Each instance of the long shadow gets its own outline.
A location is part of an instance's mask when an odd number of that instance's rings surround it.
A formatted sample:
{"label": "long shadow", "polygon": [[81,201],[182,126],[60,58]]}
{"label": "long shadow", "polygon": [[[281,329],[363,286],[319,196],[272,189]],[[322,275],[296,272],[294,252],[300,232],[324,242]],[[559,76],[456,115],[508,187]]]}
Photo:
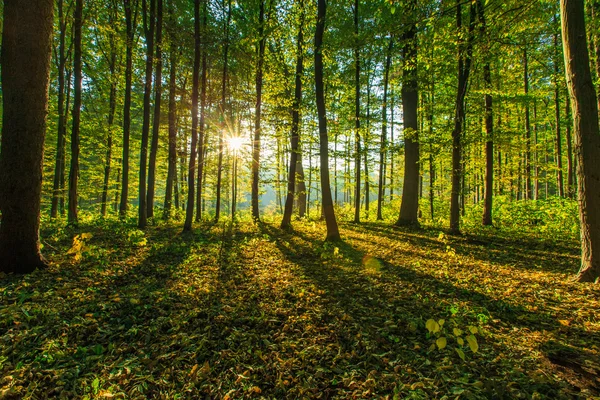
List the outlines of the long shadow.
{"label": "long shadow", "polygon": [[[438,293],[450,301],[471,304],[473,309],[480,310],[510,326],[540,331],[564,330],[566,336],[584,338],[589,342],[597,341],[592,333],[576,327],[564,327],[548,313],[531,311],[517,304],[493,298],[482,293],[458,287],[450,283],[391,262],[379,260],[381,265],[372,278],[365,274],[365,254],[346,242],[338,243],[339,253],[350,260],[350,265],[338,266],[333,263],[323,263],[309,244],[315,239],[300,233],[294,233],[299,240],[295,240],[292,246],[284,245],[284,241],[292,240],[291,236],[280,236],[282,232],[273,227],[266,226],[262,228],[276,240],[277,247],[288,260],[302,268],[304,274],[327,293],[328,300],[343,312],[351,316],[352,320],[360,322],[359,334],[374,337],[380,348],[376,351],[393,351],[399,354],[406,352],[406,348],[387,341],[380,327],[385,326],[387,320],[398,320],[399,335],[419,340],[407,327],[419,320],[428,316],[433,318],[450,317],[447,304],[434,304],[435,298]],[[351,335],[346,335],[344,342],[349,352],[356,344]],[[406,294],[385,292],[384,287],[397,287]],[[471,323],[476,324],[476,315],[470,315]]]}

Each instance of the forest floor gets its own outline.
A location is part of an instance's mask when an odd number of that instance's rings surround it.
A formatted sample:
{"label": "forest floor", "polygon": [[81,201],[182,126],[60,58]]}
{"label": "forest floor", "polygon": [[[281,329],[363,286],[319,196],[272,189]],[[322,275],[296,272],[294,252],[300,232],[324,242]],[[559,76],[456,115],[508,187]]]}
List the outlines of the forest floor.
{"label": "forest floor", "polygon": [[225,399],[248,398],[497,398],[592,398],[600,396],[600,285],[574,283],[569,280],[577,272],[579,251],[577,241],[508,235],[494,229],[475,235],[451,236],[434,229],[402,230],[383,223],[341,224],[343,243],[325,244],[322,222],[294,222],[294,233],[281,232],[276,223],[199,225],[192,234],[182,234],[180,226],[159,224],[144,232],[111,221],[90,223],[75,229],[46,229],[43,234],[44,252],[52,263],[50,268],[25,276],[0,276],[0,398],[221,398]]}

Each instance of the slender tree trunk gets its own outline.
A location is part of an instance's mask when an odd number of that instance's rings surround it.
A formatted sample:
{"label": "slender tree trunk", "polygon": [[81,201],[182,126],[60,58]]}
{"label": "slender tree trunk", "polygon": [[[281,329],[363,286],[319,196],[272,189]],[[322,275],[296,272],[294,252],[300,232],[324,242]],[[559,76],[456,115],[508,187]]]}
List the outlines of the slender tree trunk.
{"label": "slender tree trunk", "polygon": [[67,123],[69,115],[69,111],[71,106],[71,95],[72,87],[71,83],[72,73],[72,68],[69,68],[67,73],[66,86],[65,115],[64,122],[65,120],[65,125],[63,127],[64,136],[64,140],[62,144],[61,158],[60,185],[59,208],[60,213],[63,217],[65,215],[66,171],[66,145]]}
{"label": "slender tree trunk", "polygon": [[[123,145],[122,168],[121,198],[119,212],[121,218],[125,217],[127,213],[129,192],[129,158],[131,119],[132,74],[133,72],[133,52],[135,29],[135,24],[132,7],[131,0],[123,0],[126,19],[126,53],[125,90],[123,120]],[[137,5],[137,1],[133,4]]]}
{"label": "slender tree trunk", "polygon": [[224,131],[226,128],[226,96],[227,92],[228,70],[229,35],[229,25],[231,21],[231,0],[227,0],[228,4],[226,22],[224,28],[225,38],[225,42],[223,46],[224,58],[222,79],[221,96],[221,127],[219,135],[217,175],[216,199],[215,222],[218,222],[220,216],[221,202],[222,169],[223,161],[223,151]]}
{"label": "slender tree trunk", "polygon": [[206,145],[205,142],[205,127],[207,87],[207,76],[208,72],[207,57],[207,49],[208,9],[208,0],[202,0],[203,6],[203,14],[201,34],[202,54],[201,58],[202,68],[201,77],[200,112],[198,146],[198,172],[197,183],[196,206],[196,222],[200,222],[202,215],[203,181],[204,174],[205,152]]}
{"label": "slender tree trunk", "polygon": [[53,0],[39,0],[33,8],[29,0],[5,1],[3,12],[3,24],[1,62],[2,68],[1,72],[3,96],[0,169],[0,209],[2,216],[0,223],[0,272],[28,273],[46,265],[40,251],[39,236],[40,213],[43,167],[43,153],[48,105],[48,95],[53,17]]}
{"label": "slender tree trunk", "polygon": [[390,35],[390,38],[387,50],[385,66],[384,68],[383,91],[382,114],[382,131],[380,143],[379,182],[377,206],[377,220],[383,220],[382,213],[383,200],[385,191],[384,192],[385,180],[385,163],[387,152],[387,109],[388,105],[387,102],[389,82],[389,74],[391,66],[391,55],[393,48],[393,35]]}
{"label": "slender tree trunk", "polygon": [[184,231],[191,231],[194,214],[195,187],[196,156],[198,144],[198,109],[199,87],[199,79],[201,56],[200,12],[200,0],[194,0],[194,55],[192,85],[192,97],[191,101],[192,109],[192,133],[190,157],[188,172],[188,193],[187,200],[186,217],[184,225]]}
{"label": "slender tree trunk", "polygon": [[295,91],[292,109],[291,146],[291,152],[289,165],[288,186],[284,212],[281,224],[281,229],[286,229],[290,227],[293,209],[294,197],[296,185],[296,174],[299,157],[299,139],[300,111],[302,103],[302,77],[304,72],[303,63],[303,37],[304,21],[305,17],[304,12],[304,2],[301,0],[298,4],[300,11],[300,20],[298,28],[296,56]]}
{"label": "slender tree trunk", "polygon": [[255,121],[255,125],[253,145],[252,180],[251,200],[252,216],[255,221],[259,221],[259,183],[260,149],[261,125],[262,97],[263,75],[263,66],[266,40],[265,29],[264,30],[265,20],[264,16],[265,10],[265,0],[260,0],[258,27],[259,40],[257,52],[257,59],[256,80],[255,84],[256,90]]}
{"label": "slender tree trunk", "polygon": [[326,111],[325,102],[323,76],[323,63],[322,46],[325,27],[326,13],[326,0],[318,0],[318,9],[315,36],[315,58],[314,62],[315,76],[315,87],[319,126],[320,148],[320,170],[322,197],[322,205],[327,227],[327,231],[326,240],[332,241],[341,240],[335,214],[331,192],[329,172],[329,155]]}
{"label": "slender tree trunk", "polygon": [[577,167],[581,230],[582,256],[581,266],[577,279],[582,282],[590,282],[597,281],[600,276],[600,171],[597,167],[597,162],[600,157],[600,134],[598,124],[598,105],[589,65],[589,57],[587,49],[583,0],[561,0],[562,33],[567,84],[571,98],[574,119],[575,149],[578,158]]}
{"label": "slender tree trunk", "polygon": [[560,96],[560,90],[558,78],[559,74],[559,62],[558,35],[556,32],[554,35],[554,87],[555,118],[556,146],[557,180],[558,194],[561,198],[565,197],[562,158],[562,148],[561,127],[560,129],[561,121]]}
{"label": "slender tree trunk", "polygon": [[147,217],[151,219],[154,215],[154,204],[156,176],[156,160],[157,156],[160,127],[162,94],[162,69],[163,65],[162,42],[163,16],[163,0],[157,0],[156,35],[155,76],[155,96],[152,135],[148,168],[147,206]]}
{"label": "slender tree trunk", "polygon": [[106,159],[104,171],[104,177],[101,206],[101,216],[106,216],[111,168],[112,148],[113,132],[113,128],[116,109],[116,96],[117,92],[116,69],[116,50],[114,45],[114,41],[111,37],[111,42],[110,67],[109,65],[111,83],[109,97],[109,104],[108,127],[107,142]]}
{"label": "slender tree trunk", "polygon": [[574,180],[574,165],[573,152],[572,139],[571,128],[572,124],[571,117],[571,108],[569,96],[566,96],[565,102],[566,114],[565,116],[566,120],[566,131],[567,153],[567,167],[568,171],[567,186],[567,193],[569,198],[575,198],[576,186]]}
{"label": "slender tree trunk", "polygon": [[[450,232],[455,233],[460,233],[460,206],[459,201],[461,193],[461,181],[463,173],[462,164],[462,133],[465,117],[465,100],[470,72],[472,56],[472,43],[475,11],[472,3],[470,9],[470,22],[466,46],[463,40],[459,38],[458,43],[458,85],[456,101],[455,122],[452,134],[453,141],[452,162],[452,182],[451,199],[450,222]],[[461,0],[457,0],[457,27],[460,33],[462,27],[462,11]]]}
{"label": "slender tree trunk", "polygon": [[[405,34],[405,44],[403,48],[404,63],[402,93],[405,146],[405,160],[404,183],[400,213],[396,225],[400,226],[405,225],[419,226],[418,217],[419,187],[419,159],[420,155],[418,127],[418,99],[417,76],[417,47],[416,22],[412,22]],[[415,18],[414,14],[417,4],[416,0],[412,0],[409,5],[408,14]]]}
{"label": "slender tree trunk", "polygon": [[82,24],[83,0],[76,0],[74,16],[74,100],[72,115],[71,152],[71,163],[69,177],[69,189],[68,220],[69,224],[78,224],[78,191],[80,140],[79,136],[80,132],[80,123],[82,96]]}
{"label": "slender tree trunk", "polygon": [[[58,14],[58,20],[60,31],[59,35],[57,75],[58,73],[58,100],[57,104],[58,118],[57,151],[56,155],[53,188],[53,193],[51,205],[51,218],[56,218],[58,214],[59,199],[64,197],[61,188],[61,176],[64,176],[64,171],[65,167],[64,163],[65,155],[66,132],[67,120],[66,122],[67,112],[65,106],[65,94],[66,54],[66,32],[67,24],[63,9],[63,0],[58,0],[57,4]],[[71,83],[67,81],[67,86]]]}
{"label": "slender tree trunk", "polygon": [[359,0],[354,0],[354,40],[356,41],[354,51],[355,73],[355,140],[355,189],[354,208],[355,206],[354,223],[360,223],[361,186],[361,143],[360,130],[361,126],[360,115],[360,56],[358,14]]}
{"label": "slender tree trunk", "polygon": [[523,51],[524,79],[525,109],[525,131],[526,135],[525,139],[525,180],[525,189],[524,191],[525,199],[530,200],[532,199],[531,170],[531,135],[530,112],[529,100],[528,96],[529,90],[529,81],[528,58],[527,47],[525,46]]}
{"label": "slender tree trunk", "polygon": [[[150,128],[151,99],[152,89],[152,77],[153,61],[156,8],[156,0],[146,0],[142,0],[142,9],[146,42],[146,55],[143,115],[140,155],[139,192],[138,228],[143,229],[147,226],[147,169],[148,147]],[[150,11],[148,16],[146,4],[147,1],[150,1]]]}
{"label": "slender tree trunk", "polygon": [[[493,101],[491,93],[492,88],[491,69],[489,59],[489,49],[486,44],[484,52],[485,61],[484,68],[484,80],[486,93],[485,96],[485,122],[486,140],[485,151],[486,157],[485,180],[484,198],[483,225],[488,226],[492,225],[493,186],[494,168],[494,146],[493,123]],[[480,26],[481,39],[486,43],[489,39],[486,32],[486,24],[483,4],[481,0],[477,0],[477,8]]]}
{"label": "slender tree trunk", "polygon": [[168,219],[171,213],[173,194],[173,187],[177,177],[177,116],[176,93],[177,56],[178,49],[175,38],[171,32],[170,49],[170,62],[169,85],[169,100],[168,123],[168,166],[164,210],[164,218]]}

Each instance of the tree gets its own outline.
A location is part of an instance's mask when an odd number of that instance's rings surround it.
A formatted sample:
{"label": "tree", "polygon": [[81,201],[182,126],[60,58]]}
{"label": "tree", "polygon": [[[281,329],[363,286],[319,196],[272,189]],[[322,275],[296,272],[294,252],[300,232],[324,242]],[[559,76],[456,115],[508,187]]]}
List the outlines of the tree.
{"label": "tree", "polygon": [[0,225],[0,272],[28,273],[47,265],[40,252],[39,237],[40,209],[42,182],[43,149],[46,129],[46,119],[48,107],[48,95],[54,2],[50,0],[39,0],[33,8],[29,0],[13,0],[4,3],[1,62],[2,68],[1,72],[3,95],[3,117],[0,160],[0,209],[2,213]]}
{"label": "tree", "polygon": [[292,107],[291,147],[291,152],[289,166],[288,187],[281,227],[282,229],[286,229],[290,227],[293,208],[296,185],[296,176],[299,157],[299,137],[300,115],[300,110],[302,102],[302,77],[304,72],[303,59],[303,43],[304,39],[303,35],[304,21],[305,17],[304,10],[304,1],[299,0],[300,16],[300,20],[298,28],[297,41],[296,57],[295,86],[294,99]]}
{"label": "tree", "polygon": [[145,76],[144,90],[142,131],[140,155],[139,189],[138,228],[143,229],[147,226],[147,169],[148,147],[150,128],[150,119],[151,105],[153,61],[156,5],[156,0],[148,0],[150,3],[149,15],[146,4],[147,0],[142,0],[142,9],[143,21],[146,43],[146,53]]}
{"label": "tree", "polygon": [[82,14],[83,8],[83,0],[76,0],[74,16],[74,100],[72,118],[71,147],[71,163],[69,177],[69,189],[68,218],[69,224],[77,224],[78,220],[78,190],[79,168],[80,138],[80,125],[82,98],[82,24],[83,18]]}
{"label": "tree", "polygon": [[192,108],[191,112],[192,120],[192,134],[189,166],[188,173],[188,193],[186,213],[186,217],[184,225],[184,231],[191,231],[194,213],[195,189],[195,183],[196,157],[198,141],[198,109],[199,87],[199,75],[201,56],[200,18],[200,0],[194,0],[194,55],[192,83]]}
{"label": "tree", "polygon": [[265,0],[260,0],[259,8],[258,31],[259,41],[257,51],[256,81],[255,85],[256,89],[255,119],[254,136],[253,144],[252,177],[252,191],[251,196],[252,216],[255,221],[259,220],[259,179],[261,127],[262,96],[263,84],[263,67],[266,41],[265,26]]}
{"label": "tree", "polygon": [[411,225],[418,226],[419,174],[419,160],[420,154],[418,128],[418,106],[417,69],[417,43],[415,14],[416,8],[416,0],[409,2],[408,11],[411,21],[407,31],[404,36],[404,43],[403,52],[404,60],[402,94],[402,98],[404,121],[405,151],[405,161],[404,184],[399,218],[395,225]]}
{"label": "tree", "polygon": [[361,126],[360,115],[360,58],[359,35],[359,0],[355,0],[353,9],[354,21],[354,38],[355,42],[354,47],[355,78],[354,87],[354,96],[355,104],[354,111],[355,151],[355,195],[354,208],[355,206],[354,222],[359,224],[360,220],[361,190],[361,143],[360,130]]}
{"label": "tree", "polygon": [[562,31],[566,78],[573,112],[573,121],[575,140],[575,153],[577,157],[577,170],[579,205],[580,213],[582,254],[581,265],[577,278],[580,282],[592,282],[600,278],[600,171],[597,167],[597,161],[600,157],[600,139],[597,97],[591,74],[585,27],[584,6],[584,0],[560,0]]}
{"label": "tree", "polygon": [[315,91],[318,115],[320,158],[320,172],[322,196],[322,208],[326,223],[327,229],[326,240],[331,241],[341,240],[335,214],[331,192],[329,172],[329,153],[326,110],[325,103],[323,73],[323,59],[322,48],[326,17],[326,9],[327,5],[325,0],[318,0],[317,19],[315,34],[314,46]]}
{"label": "tree", "polygon": [[393,35],[390,35],[389,43],[388,45],[384,70],[383,85],[382,117],[382,130],[380,144],[379,178],[378,196],[377,203],[377,220],[383,220],[382,211],[384,194],[385,178],[385,164],[387,152],[387,127],[388,123],[387,118],[389,78],[394,40]]}

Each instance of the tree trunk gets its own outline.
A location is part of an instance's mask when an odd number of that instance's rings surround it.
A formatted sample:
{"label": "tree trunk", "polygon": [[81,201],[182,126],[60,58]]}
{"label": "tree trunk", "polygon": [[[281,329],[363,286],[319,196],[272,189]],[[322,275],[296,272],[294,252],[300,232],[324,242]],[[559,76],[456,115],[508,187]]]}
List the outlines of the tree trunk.
{"label": "tree trunk", "polygon": [[296,175],[299,156],[299,139],[300,111],[302,103],[302,77],[304,72],[303,63],[303,34],[305,14],[304,13],[304,1],[300,0],[299,4],[300,10],[300,20],[298,28],[296,56],[295,91],[294,100],[292,108],[291,146],[291,152],[289,165],[288,186],[284,212],[281,224],[281,229],[286,229],[290,227],[292,214],[296,184]]}
{"label": "tree trunk", "polygon": [[574,179],[574,167],[572,139],[571,128],[572,124],[571,117],[571,108],[569,96],[566,96],[565,102],[566,114],[565,116],[566,120],[566,131],[567,153],[567,167],[568,171],[567,186],[567,193],[569,198],[574,198],[576,190]]}
{"label": "tree trunk", "polygon": [[46,265],[40,251],[39,238],[40,208],[43,168],[43,152],[48,106],[48,92],[50,72],[51,43],[53,23],[53,0],[39,0],[33,8],[29,0],[13,0],[4,3],[1,63],[2,67],[3,111],[0,162],[0,207],[2,214],[0,225],[0,272],[28,273]]}
{"label": "tree trunk", "polygon": [[[404,63],[403,73],[402,96],[404,128],[405,146],[405,160],[404,183],[400,212],[396,225],[400,226],[407,225],[419,226],[418,217],[419,187],[419,156],[420,158],[418,127],[417,53],[416,22],[412,22],[404,36],[405,42],[403,49]],[[412,20],[416,9],[416,1],[412,0],[408,7]]]}
{"label": "tree trunk", "polygon": [[[491,69],[489,59],[489,49],[486,43],[484,51],[485,62],[484,67],[484,80],[486,93],[485,96],[485,124],[486,138],[485,153],[486,157],[484,197],[483,226],[492,226],[493,185],[494,169],[493,114],[493,101],[491,93],[492,88],[491,73]],[[481,0],[477,0],[477,8],[480,26],[481,38],[485,44],[489,39],[486,32],[486,24],[483,4]]]}
{"label": "tree trunk", "polygon": [[354,208],[355,206],[354,223],[360,223],[361,173],[361,144],[360,129],[361,125],[360,116],[360,56],[359,39],[358,12],[359,0],[354,0],[354,34],[355,46],[354,51],[355,73],[355,146],[355,189]]}
{"label": "tree trunk", "polygon": [[[129,173],[129,158],[131,119],[132,74],[133,72],[133,52],[135,29],[135,23],[131,4],[131,0],[123,0],[126,19],[126,53],[125,90],[123,120],[123,144],[122,167],[121,199],[119,209],[120,218],[126,217],[128,205]],[[133,4],[137,5],[137,1]]]}
{"label": "tree trunk", "polygon": [[[251,200],[252,216],[255,221],[259,221],[259,176],[261,125],[262,97],[263,75],[263,65],[266,40],[265,29],[265,17],[264,19],[265,7],[264,0],[261,0],[259,8],[258,32],[259,38],[257,60],[256,80],[255,84],[256,90],[255,121],[255,125],[253,145],[252,180]],[[279,171],[276,173],[279,175]]]}
{"label": "tree trunk", "polygon": [[[176,38],[173,36],[175,29],[170,32],[170,63],[169,86],[168,136],[168,167],[164,208],[164,219],[170,218],[172,205],[174,183],[177,178],[177,116],[176,93],[177,56],[178,48]],[[176,19],[172,17],[174,21]]]}
{"label": "tree trunk", "polygon": [[[459,38],[458,43],[458,84],[456,101],[455,122],[452,134],[453,141],[452,162],[452,180],[451,199],[450,222],[450,232],[455,233],[460,233],[460,206],[459,201],[461,193],[461,181],[463,172],[462,167],[462,133],[465,117],[465,100],[470,72],[472,56],[472,46],[475,10],[473,4],[470,5],[470,21],[466,47],[463,40]],[[457,26],[459,33],[462,28],[462,12],[461,1],[457,0]]]}
{"label": "tree trunk", "polygon": [[[140,157],[139,189],[138,228],[143,229],[147,226],[147,169],[148,147],[150,128],[151,97],[152,91],[152,79],[154,40],[156,5],[156,0],[146,0],[142,0],[142,8],[146,45],[145,83],[144,88],[143,111],[142,134],[141,138]],[[150,10],[148,16],[146,4],[147,1],[150,1]]]}
{"label": "tree trunk", "polygon": [[385,163],[387,152],[387,109],[388,105],[387,102],[389,82],[389,74],[391,66],[391,55],[393,47],[393,35],[390,35],[390,38],[387,51],[384,72],[383,86],[382,119],[382,131],[380,143],[379,179],[377,207],[377,220],[383,220],[382,213],[383,200],[384,196],[385,176]]}
{"label": "tree trunk", "polygon": [[116,69],[116,50],[114,46],[114,43],[111,38],[111,43],[110,66],[109,65],[111,83],[109,97],[108,133],[107,138],[107,142],[106,159],[104,171],[104,177],[101,206],[101,215],[106,217],[106,212],[108,200],[108,194],[110,179],[112,151],[113,129],[116,107],[116,96],[117,92]]}
{"label": "tree trunk", "polygon": [[194,60],[193,65],[191,110],[192,120],[192,130],[191,147],[188,174],[188,192],[187,201],[186,216],[183,231],[191,231],[194,214],[196,157],[198,143],[198,109],[199,87],[199,77],[201,57],[200,17],[200,0],[194,0]]}
{"label": "tree trunk", "polygon": [[78,220],[78,191],[80,140],[79,136],[80,132],[80,123],[82,96],[82,39],[81,35],[82,27],[82,22],[83,0],[76,0],[74,16],[74,99],[72,118],[71,147],[71,163],[69,175],[69,189],[68,220],[69,224],[77,224]]}
{"label": "tree trunk", "polygon": [[555,33],[553,38],[554,42],[554,84],[555,88],[554,93],[555,112],[556,152],[557,178],[558,194],[561,198],[565,197],[562,159],[562,145],[561,130],[560,126],[561,122],[560,95],[560,90],[558,78],[559,74],[559,60],[558,37],[558,33]]}
{"label": "tree trunk", "polygon": [[329,172],[329,156],[326,109],[325,102],[323,76],[323,63],[322,46],[325,27],[326,11],[326,0],[318,0],[318,7],[316,28],[315,35],[315,58],[314,62],[315,76],[315,87],[319,126],[320,150],[320,170],[322,197],[322,205],[327,227],[327,231],[326,240],[331,241],[341,240],[335,214],[331,192]]}
{"label": "tree trunk", "polygon": [[577,167],[581,230],[582,256],[581,266],[577,279],[582,282],[592,282],[597,280],[600,275],[600,171],[597,167],[597,161],[600,157],[600,134],[598,124],[598,107],[597,98],[590,71],[589,56],[587,48],[583,0],[561,0],[562,33],[567,84],[571,98],[574,121],[575,145],[575,152],[577,156]]}
{"label": "tree trunk", "polygon": [[208,0],[203,0],[203,16],[201,33],[202,55],[202,61],[200,105],[200,113],[198,143],[198,172],[197,183],[196,206],[196,222],[200,221],[202,217],[202,204],[204,175],[205,151],[206,147],[205,140],[205,124],[207,85],[207,76],[208,72],[207,59],[207,52],[206,48],[207,44],[208,14]]}
{"label": "tree trunk", "polygon": [[[65,144],[66,140],[67,109],[65,106],[65,95],[66,54],[66,38],[67,24],[63,9],[63,0],[57,2],[58,8],[58,20],[60,31],[59,35],[57,75],[58,73],[58,102],[57,106],[58,118],[57,147],[53,185],[53,193],[51,205],[51,218],[56,218],[58,214],[59,199],[64,198],[64,192],[62,194],[61,179],[64,175]],[[67,81],[68,86],[71,83]]]}
{"label": "tree trunk", "polygon": [[155,57],[156,61],[155,72],[155,97],[152,135],[148,168],[147,206],[147,217],[151,219],[154,215],[155,181],[156,183],[156,160],[157,156],[160,127],[162,92],[162,70],[163,64],[162,45],[163,11],[163,0],[157,0],[156,38],[156,53]]}
{"label": "tree trunk", "polygon": [[220,216],[221,202],[222,169],[223,161],[223,153],[224,131],[226,128],[226,96],[227,92],[228,70],[229,33],[229,25],[231,21],[231,0],[227,0],[228,2],[226,22],[224,26],[225,36],[225,42],[223,46],[224,50],[223,61],[223,69],[221,91],[221,124],[219,136],[218,154],[217,173],[216,196],[215,222],[218,222]]}
{"label": "tree trunk", "polygon": [[529,80],[528,59],[527,48],[525,45],[523,52],[524,76],[523,74],[524,82],[525,106],[525,131],[526,135],[525,139],[525,177],[524,181],[525,185],[524,195],[525,199],[530,200],[532,199],[531,170],[531,136],[530,115],[529,96],[528,98],[529,88]]}

